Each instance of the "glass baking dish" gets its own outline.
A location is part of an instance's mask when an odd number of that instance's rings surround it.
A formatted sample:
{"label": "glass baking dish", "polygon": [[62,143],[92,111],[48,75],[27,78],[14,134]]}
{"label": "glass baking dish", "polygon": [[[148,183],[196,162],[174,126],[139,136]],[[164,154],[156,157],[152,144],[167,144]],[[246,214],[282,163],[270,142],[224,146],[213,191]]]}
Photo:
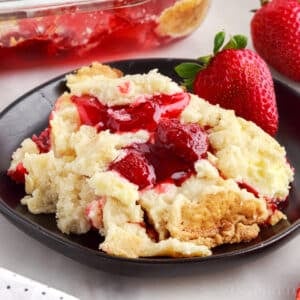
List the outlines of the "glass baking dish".
{"label": "glass baking dish", "polygon": [[91,57],[99,59],[114,55],[121,57],[127,54],[157,47],[179,39],[188,35],[198,27],[206,14],[210,0],[100,0],[96,1],[80,0],[46,0],[42,1],[34,0],[0,0],[0,67],[12,67],[36,65],[36,64],[61,62],[65,63],[69,60]]}

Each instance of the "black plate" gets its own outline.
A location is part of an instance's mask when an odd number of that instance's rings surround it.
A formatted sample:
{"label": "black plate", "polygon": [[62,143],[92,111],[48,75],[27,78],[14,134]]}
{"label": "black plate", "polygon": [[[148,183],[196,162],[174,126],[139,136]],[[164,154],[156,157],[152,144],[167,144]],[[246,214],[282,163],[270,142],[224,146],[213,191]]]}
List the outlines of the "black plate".
{"label": "black plate", "polygon": [[[101,239],[97,233],[92,231],[87,234],[79,236],[72,235],[68,236],[59,232],[56,226],[54,215],[31,215],[24,206],[20,205],[19,200],[24,194],[23,186],[14,184],[6,175],[6,170],[9,166],[11,155],[23,139],[35,133],[39,133],[47,124],[48,116],[56,99],[65,88],[63,75],[52,80],[38,87],[21,97],[0,114],[0,210],[8,219],[23,231],[50,247],[82,263],[110,272],[151,275],[156,274],[165,274],[184,273],[188,270],[193,271],[201,264],[217,259],[233,257],[256,252],[280,241],[300,227],[300,192],[299,188],[300,172],[300,123],[299,119],[300,103],[300,95],[276,80],[275,85],[280,117],[280,127],[278,139],[282,144],[286,146],[289,160],[296,170],[296,177],[289,197],[289,201],[285,211],[288,217],[288,221],[282,221],[274,227],[263,228],[258,238],[249,243],[226,245],[216,248],[212,256],[203,258],[188,258],[184,259],[158,258],[125,259],[111,256],[97,250],[98,245]],[[174,72],[174,66],[183,61],[182,59],[142,59],[113,62],[111,65],[120,69],[126,74],[146,72],[154,68],[178,81],[179,79]]]}

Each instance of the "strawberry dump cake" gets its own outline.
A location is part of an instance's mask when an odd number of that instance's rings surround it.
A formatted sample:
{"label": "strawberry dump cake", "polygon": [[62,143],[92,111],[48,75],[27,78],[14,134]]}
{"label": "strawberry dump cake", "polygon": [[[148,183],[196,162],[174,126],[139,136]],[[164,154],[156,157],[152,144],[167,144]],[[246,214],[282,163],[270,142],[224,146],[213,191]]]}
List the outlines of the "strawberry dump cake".
{"label": "strawberry dump cake", "polygon": [[13,155],[8,174],[14,181],[25,184],[26,196],[20,201],[34,214],[55,213],[58,227],[65,234],[83,234],[94,228],[105,238],[98,248],[111,255],[133,258],[155,256],[188,257],[211,255],[213,247],[227,243],[247,242],[257,237],[261,226],[272,225],[287,217],[278,209],[278,204],[287,198],[294,171],[287,162],[285,149],[273,138],[253,123],[236,116],[234,111],[223,109],[187,92],[169,78],[153,70],[146,74],[123,75],[121,71],[96,63],[67,76],[67,85],[70,90],[59,97],[49,118],[49,126],[38,135],[25,139]]}

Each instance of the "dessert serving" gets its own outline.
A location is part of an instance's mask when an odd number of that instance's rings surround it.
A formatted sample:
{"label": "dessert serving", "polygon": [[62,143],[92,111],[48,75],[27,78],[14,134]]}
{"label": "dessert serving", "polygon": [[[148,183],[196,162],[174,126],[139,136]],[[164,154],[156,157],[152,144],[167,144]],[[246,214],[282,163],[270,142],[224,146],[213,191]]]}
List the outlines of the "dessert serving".
{"label": "dessert serving", "polygon": [[287,161],[285,149],[272,137],[252,122],[236,116],[234,111],[224,109],[188,92],[169,78],[154,70],[144,74],[124,75],[121,71],[102,64],[95,63],[67,76],[68,90],[59,97],[49,117],[49,126],[39,134],[24,140],[19,148],[14,152],[8,174],[14,181],[25,184],[26,195],[21,201],[32,214],[55,213],[58,228],[65,234],[84,234],[91,230],[96,230],[105,238],[98,248],[111,255],[131,258],[155,256],[190,257],[211,255],[214,247],[224,244],[246,242],[258,237],[261,226],[273,226],[286,216],[278,209],[289,193],[289,188],[293,178],[293,170]]}

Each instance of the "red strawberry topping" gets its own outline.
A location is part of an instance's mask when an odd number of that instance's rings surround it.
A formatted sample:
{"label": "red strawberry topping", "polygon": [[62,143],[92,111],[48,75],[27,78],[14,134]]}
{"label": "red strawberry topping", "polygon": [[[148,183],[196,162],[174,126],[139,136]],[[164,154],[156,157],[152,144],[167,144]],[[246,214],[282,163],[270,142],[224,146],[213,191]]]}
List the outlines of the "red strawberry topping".
{"label": "red strawberry topping", "polygon": [[[92,126],[96,126],[96,125],[102,126],[98,123],[105,121],[106,119],[106,109],[104,105],[100,103],[96,97],[91,96],[87,95],[85,95],[78,97],[76,96],[72,96],[71,101],[76,105],[78,113],[80,118],[81,124]],[[102,127],[104,127],[103,123]]]}
{"label": "red strawberry topping", "polygon": [[183,124],[177,119],[162,119],[157,128],[155,135],[155,139],[156,143],[166,149],[171,150],[175,154],[185,160],[189,162],[194,162],[199,159],[203,157],[206,153],[208,149],[208,141],[206,132],[197,124]]}
{"label": "red strawberry topping", "polygon": [[7,173],[8,176],[17,183],[25,183],[25,175],[29,173],[27,171],[26,169],[23,164],[23,163],[19,162],[15,169],[16,170],[9,170]]}
{"label": "red strawberry topping", "polygon": [[80,118],[81,124],[93,126],[96,126],[99,131],[106,129],[108,129],[113,132],[123,132],[144,129],[151,131],[155,130],[159,121],[163,117],[178,117],[184,108],[188,105],[190,98],[187,93],[182,92],[170,95],[162,94],[142,97],[139,101],[130,105],[126,105],[109,107],[104,105],[96,98],[92,96],[86,95],[78,97],[76,96],[72,96],[72,102],[76,105]]}
{"label": "red strawberry topping", "polygon": [[114,132],[119,131],[132,131],[140,129],[145,129],[152,130],[156,127],[158,120],[160,116],[156,114],[156,110],[155,103],[148,101],[146,102],[138,103],[138,104],[125,107],[115,108],[108,109],[108,117],[106,125],[110,130]]}
{"label": "red strawberry topping", "polygon": [[51,147],[50,134],[50,129],[48,126],[46,129],[41,132],[39,136],[35,135],[32,136],[32,139],[36,144],[40,152],[41,153],[45,153],[49,152]]}
{"label": "red strawberry topping", "polygon": [[194,162],[202,158],[206,155],[208,147],[208,142],[207,135],[199,125],[195,124],[182,124],[176,119],[162,119],[157,128],[154,134],[154,140],[143,144],[135,144],[127,149],[128,153],[124,158],[113,163],[110,168],[116,171],[126,178],[130,181],[138,185],[140,189],[153,186],[158,183],[169,182],[180,185],[190,176],[194,173]]}
{"label": "red strawberry topping", "polygon": [[142,154],[135,150],[131,149],[123,159],[119,160],[120,161],[113,162],[110,168],[120,173],[120,174],[131,182],[138,185],[142,189],[148,186],[152,186],[155,182],[156,178],[155,173],[153,168]]}

